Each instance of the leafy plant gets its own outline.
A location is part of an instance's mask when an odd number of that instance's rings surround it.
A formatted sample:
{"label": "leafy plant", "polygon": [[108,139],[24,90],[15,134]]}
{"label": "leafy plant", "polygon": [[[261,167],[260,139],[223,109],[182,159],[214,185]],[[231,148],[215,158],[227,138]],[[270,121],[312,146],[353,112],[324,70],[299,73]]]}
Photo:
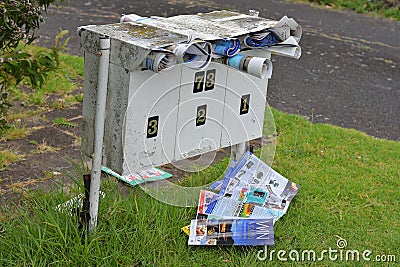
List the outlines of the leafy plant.
{"label": "leafy plant", "polygon": [[59,40],[68,32],[62,31],[56,38],[56,43],[55,47],[47,51],[42,51],[36,54],[31,54],[25,51],[25,47],[33,42],[37,37],[34,31],[44,19],[42,15],[52,3],[58,4],[61,0],[22,0],[18,1],[12,0],[2,0],[0,3],[1,16],[0,21],[0,131],[6,126],[7,121],[5,116],[6,110],[11,106],[8,102],[9,88],[12,85],[18,85],[26,76],[34,89],[38,88],[43,85],[48,73],[56,68],[58,64],[58,52],[65,47],[68,39],[61,45]]}
{"label": "leafy plant", "polygon": [[36,38],[34,31],[35,29],[39,28],[39,24],[44,21],[42,14],[52,3],[58,4],[60,0],[21,0],[17,1],[13,0],[2,0],[0,3],[0,9],[4,15],[2,17],[2,22],[0,25],[0,32],[2,33],[0,37],[0,50],[4,49],[9,50],[18,46],[20,41],[24,41],[28,44],[32,43]]}

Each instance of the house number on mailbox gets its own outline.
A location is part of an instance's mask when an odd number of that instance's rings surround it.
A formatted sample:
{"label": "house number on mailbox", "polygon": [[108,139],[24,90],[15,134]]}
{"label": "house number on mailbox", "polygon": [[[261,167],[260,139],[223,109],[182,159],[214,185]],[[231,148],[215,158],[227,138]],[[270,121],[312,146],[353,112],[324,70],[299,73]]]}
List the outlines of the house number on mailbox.
{"label": "house number on mailbox", "polygon": [[250,98],[250,94],[246,94],[248,95],[243,95],[241,98],[240,111],[240,115],[247,114],[249,111]]}
{"label": "house number on mailbox", "polygon": [[147,138],[149,138],[156,137],[158,132],[158,126],[159,116],[154,116],[149,118],[148,119],[147,134]]}
{"label": "house number on mailbox", "polygon": [[207,72],[203,71],[196,72],[195,75],[194,80],[193,93],[199,93],[203,91],[203,90],[208,91],[214,89],[216,72],[216,69],[209,69],[211,70],[207,70]]}
{"label": "house number on mailbox", "polygon": [[[199,93],[205,91],[209,91],[213,89],[214,89],[215,83],[216,73],[216,69],[211,69],[209,70],[196,72],[194,78],[193,93]],[[206,117],[207,105],[202,105],[197,107],[196,120],[196,126],[200,126],[205,124],[206,122]]]}
{"label": "house number on mailbox", "polygon": [[197,111],[196,122],[196,126],[200,126],[205,124],[206,120],[206,115],[207,105],[200,105],[202,106],[198,106]]}

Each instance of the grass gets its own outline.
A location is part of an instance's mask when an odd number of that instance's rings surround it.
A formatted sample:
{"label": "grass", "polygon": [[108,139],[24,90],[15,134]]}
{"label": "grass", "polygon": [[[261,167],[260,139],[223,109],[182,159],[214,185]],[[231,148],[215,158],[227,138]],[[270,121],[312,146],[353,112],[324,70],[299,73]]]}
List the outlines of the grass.
{"label": "grass", "polygon": [[68,121],[66,118],[55,118],[53,121],[54,124],[67,128],[74,128],[78,126],[79,125],[73,122]]}
{"label": "grass", "polygon": [[315,3],[319,5],[328,6],[334,8],[353,10],[359,13],[371,14],[396,20],[400,20],[400,2],[397,0],[305,0],[308,2]]}
{"label": "grass", "polygon": [[[300,193],[291,204],[287,214],[275,224],[275,245],[268,251],[314,250],[319,254],[323,250],[338,249],[336,243],[340,237],[347,241],[346,249],[359,251],[372,250],[371,259],[378,255],[396,255],[400,261],[399,207],[400,195],[398,189],[400,185],[398,162],[400,155],[400,143],[373,138],[362,133],[329,125],[313,124],[298,116],[287,114],[273,110],[278,135],[276,153],[272,167],[291,180],[301,185]],[[51,265],[62,266],[254,266],[258,265],[285,266],[294,263],[279,261],[275,253],[273,262],[257,260],[258,247],[187,247],[187,237],[179,230],[195,216],[195,208],[185,208],[170,206],[159,202],[147,195],[139,188],[129,188],[128,193],[122,196],[117,183],[112,177],[102,181],[102,190],[107,194],[100,204],[99,229],[89,238],[81,239],[74,217],[53,211],[56,205],[65,201],[83,190],[74,187],[71,194],[61,191],[33,192],[19,204],[3,206],[0,215],[4,232],[0,241],[0,266],[47,266]],[[186,176],[182,183],[188,185],[204,184],[223,171],[228,161],[224,160],[207,170]],[[297,263],[306,266],[349,266],[370,264],[365,262],[330,261],[327,254],[324,261]],[[74,175],[81,178],[81,172]]]}
{"label": "grass", "polygon": [[15,140],[23,138],[27,136],[31,133],[31,129],[29,129],[24,125],[19,124],[21,123],[16,123],[14,124],[13,124],[7,129],[3,132],[3,134],[0,139],[2,141],[8,141]]}
{"label": "grass", "polygon": [[8,121],[12,124],[13,122],[14,124],[24,119],[37,115],[41,113],[40,110],[24,110],[23,108],[19,108],[13,107],[11,112],[8,115],[7,113],[7,117]]}
{"label": "grass", "polygon": [[33,144],[37,143],[36,148],[36,149],[31,151],[31,154],[35,154],[52,153],[56,152],[61,149],[60,148],[56,148],[49,145],[43,140],[43,142],[41,143],[39,143],[35,140],[32,141],[34,142],[30,141],[31,144]]}
{"label": "grass", "polygon": [[[24,156],[11,151],[5,150],[0,150],[0,172],[6,170],[7,166],[8,166],[13,163],[17,162],[23,158]],[[1,182],[1,178],[0,180]]]}
{"label": "grass", "polygon": [[210,183],[214,181],[219,177],[223,178],[223,175],[229,162],[229,158],[226,158],[218,162],[213,165],[213,168],[205,168],[205,169],[198,172],[193,172],[186,174],[183,178],[178,184],[185,187],[192,187],[205,185]]}
{"label": "grass", "polygon": [[79,94],[73,95],[67,95],[65,96],[65,100],[67,103],[71,103],[75,104],[78,103],[83,102],[83,93]]}

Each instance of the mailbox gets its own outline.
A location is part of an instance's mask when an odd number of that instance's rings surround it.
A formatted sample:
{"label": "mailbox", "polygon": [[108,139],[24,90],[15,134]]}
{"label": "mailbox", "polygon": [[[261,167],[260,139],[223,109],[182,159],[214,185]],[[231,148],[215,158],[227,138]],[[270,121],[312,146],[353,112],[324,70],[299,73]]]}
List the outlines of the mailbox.
{"label": "mailbox", "polygon": [[[106,25],[86,26],[80,28],[79,32],[84,53],[85,67],[82,150],[87,156],[92,156],[95,131],[96,102],[99,71],[99,37],[108,36],[111,42],[109,59],[103,154],[103,165],[122,175],[127,175],[132,172],[180,160],[221,148],[236,145],[262,136],[268,81],[272,74],[271,54],[284,54],[295,57],[299,57],[300,48],[297,44],[302,29],[291,19],[276,21],[228,11],[216,11],[203,14],[177,16],[168,18],[152,17],[126,16],[127,22]],[[261,47],[250,47],[247,38],[253,34],[258,38],[260,33],[266,35],[272,32],[280,41]],[[231,45],[243,44],[238,54],[227,57],[207,53],[211,47],[216,51],[229,40],[234,40]],[[162,57],[150,56],[154,53],[165,53],[179,57],[177,62],[166,69],[159,71],[155,61],[160,62]],[[198,65],[193,63],[201,57],[186,49],[192,42],[204,55]],[[232,54],[237,53],[236,48],[231,49]]]}

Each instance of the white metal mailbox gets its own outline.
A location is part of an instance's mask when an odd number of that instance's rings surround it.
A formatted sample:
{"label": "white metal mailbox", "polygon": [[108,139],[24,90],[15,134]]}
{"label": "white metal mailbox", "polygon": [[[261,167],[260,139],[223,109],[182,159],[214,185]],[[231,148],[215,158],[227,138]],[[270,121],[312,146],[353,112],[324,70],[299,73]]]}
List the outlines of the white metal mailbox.
{"label": "white metal mailbox", "polygon": [[[143,18],[136,16],[135,21],[97,26],[80,27],[81,44],[85,52],[85,71],[82,149],[86,155],[92,156],[94,140],[97,88],[99,58],[98,53],[99,37],[108,36],[111,42],[108,73],[108,84],[103,151],[103,164],[121,175],[127,175],[131,172],[176,161],[221,148],[245,142],[262,136],[268,80],[271,76],[272,66],[270,61],[271,53],[280,53],[298,58],[300,48],[297,44],[301,34],[301,28],[291,19],[275,21],[228,11],[218,11],[204,14],[178,16],[169,18]],[[269,30],[281,37],[282,49],[278,46],[255,49],[248,47],[240,52],[241,56],[263,58],[268,61],[267,68],[267,75],[251,75],[251,66],[237,68],[221,63],[219,56],[206,66],[192,68],[187,64],[177,64],[163,71],[156,72],[143,67],[150,53],[195,39],[210,42],[232,38],[238,38],[242,41],[248,34]]]}

